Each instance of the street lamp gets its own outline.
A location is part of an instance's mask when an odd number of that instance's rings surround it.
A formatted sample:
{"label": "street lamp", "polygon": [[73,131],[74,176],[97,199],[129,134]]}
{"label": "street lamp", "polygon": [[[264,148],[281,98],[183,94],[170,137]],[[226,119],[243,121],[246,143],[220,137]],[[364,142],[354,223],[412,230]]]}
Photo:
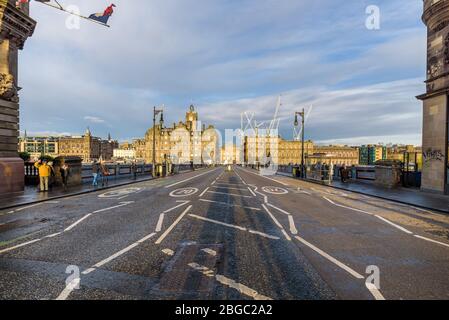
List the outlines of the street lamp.
{"label": "street lamp", "polygon": [[304,150],[304,146],[305,126],[305,111],[303,107],[303,110],[300,112],[295,112],[295,118],[294,125],[296,128],[299,124],[298,117],[298,115],[301,116],[302,124],[302,130],[301,137],[302,145],[301,150],[302,148],[301,159],[301,177],[304,178],[305,178],[305,172],[304,167],[305,163],[304,158],[305,157]]}
{"label": "street lamp", "polygon": [[152,176],[154,177],[156,176],[156,172],[155,168],[156,164],[156,119],[157,115],[161,114],[160,121],[162,127],[163,121],[163,109],[158,109],[155,107],[154,106],[153,113],[153,147],[152,166]]}

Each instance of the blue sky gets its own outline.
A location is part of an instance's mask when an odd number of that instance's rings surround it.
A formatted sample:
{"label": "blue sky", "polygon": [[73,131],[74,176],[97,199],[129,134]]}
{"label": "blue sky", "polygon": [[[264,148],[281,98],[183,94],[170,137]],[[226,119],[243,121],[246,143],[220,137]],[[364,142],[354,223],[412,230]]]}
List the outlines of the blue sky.
{"label": "blue sky", "polygon": [[[424,92],[426,31],[421,21],[422,0],[352,1],[328,0],[171,0],[161,1],[114,0],[116,11],[110,20],[111,29],[81,20],[80,29],[70,30],[65,27],[66,15],[37,3],[32,3],[31,14],[38,22],[37,30],[20,55],[21,114],[21,129],[33,134],[80,134],[89,126],[95,135],[105,137],[109,131],[115,139],[125,140],[141,137],[151,125],[153,105],[165,104],[165,123],[179,122],[192,100],[197,107],[202,121],[222,129],[240,127],[240,112],[252,110],[260,121],[270,119],[274,112],[278,95],[282,94],[281,124],[280,131],[285,138],[291,138],[294,110],[314,105],[307,122],[307,137],[319,142],[356,144],[384,142],[421,144],[421,104],[414,97]],[[102,0],[62,0],[65,5],[75,4],[86,14],[102,11],[110,3]],[[378,5],[381,11],[381,29],[373,31],[365,27],[367,5]]]}

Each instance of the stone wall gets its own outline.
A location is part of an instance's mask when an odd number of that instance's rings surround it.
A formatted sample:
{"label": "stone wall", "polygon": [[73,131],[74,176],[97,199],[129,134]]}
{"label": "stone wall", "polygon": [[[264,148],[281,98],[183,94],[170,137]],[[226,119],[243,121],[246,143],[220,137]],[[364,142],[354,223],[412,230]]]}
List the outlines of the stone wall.
{"label": "stone wall", "polygon": [[446,134],[447,126],[446,122],[447,116],[447,95],[440,95],[424,101],[423,110],[423,163],[422,186],[423,190],[443,193],[445,186],[446,154]]}

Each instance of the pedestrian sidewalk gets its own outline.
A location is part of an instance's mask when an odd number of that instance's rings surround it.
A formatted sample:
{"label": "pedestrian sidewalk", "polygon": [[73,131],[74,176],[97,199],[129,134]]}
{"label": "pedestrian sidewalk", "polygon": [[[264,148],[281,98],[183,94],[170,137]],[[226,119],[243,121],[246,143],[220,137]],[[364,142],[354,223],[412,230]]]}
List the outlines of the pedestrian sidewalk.
{"label": "pedestrian sidewalk", "polygon": [[132,184],[154,179],[148,175],[141,175],[143,176],[138,176],[136,180],[131,178],[113,179],[109,180],[107,186],[101,187],[101,181],[99,181],[99,186],[93,187],[90,183],[81,185],[80,186],[70,187],[66,190],[61,187],[56,187],[48,192],[38,192],[38,186],[25,186],[25,191],[6,195],[0,195],[0,210],[26,205],[29,205],[45,201],[56,199],[88,193],[100,190],[105,190],[110,188]]}
{"label": "pedestrian sidewalk", "polygon": [[[308,179],[307,182],[310,182],[328,186],[334,188],[371,196],[404,204],[410,205],[429,210],[440,211],[438,212],[449,213],[449,196],[420,191],[419,189],[399,187],[393,188],[386,188],[372,184],[373,183],[354,182],[354,181],[343,183],[339,181],[332,181],[330,184]],[[288,176],[294,179],[290,174],[278,173],[279,175]]]}

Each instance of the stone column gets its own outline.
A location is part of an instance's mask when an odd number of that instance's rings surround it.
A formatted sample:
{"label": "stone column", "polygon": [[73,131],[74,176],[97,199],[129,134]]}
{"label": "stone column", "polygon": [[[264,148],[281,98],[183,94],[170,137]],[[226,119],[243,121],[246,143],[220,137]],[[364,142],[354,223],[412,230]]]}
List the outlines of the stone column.
{"label": "stone column", "polygon": [[440,193],[448,192],[447,176],[448,152],[448,104],[449,82],[449,1],[443,0],[424,0],[424,13],[422,18],[428,30],[427,37],[427,70],[426,93],[417,97],[423,101],[423,158],[422,189],[428,191],[432,191]]}
{"label": "stone column", "polygon": [[18,156],[19,116],[19,101],[18,92],[20,88],[18,85],[18,50],[22,49],[27,38],[32,35],[36,24],[37,23],[28,16],[28,5],[25,5],[21,8],[16,8],[15,0],[0,0],[0,194],[21,191],[24,187],[24,167],[23,162]]}

